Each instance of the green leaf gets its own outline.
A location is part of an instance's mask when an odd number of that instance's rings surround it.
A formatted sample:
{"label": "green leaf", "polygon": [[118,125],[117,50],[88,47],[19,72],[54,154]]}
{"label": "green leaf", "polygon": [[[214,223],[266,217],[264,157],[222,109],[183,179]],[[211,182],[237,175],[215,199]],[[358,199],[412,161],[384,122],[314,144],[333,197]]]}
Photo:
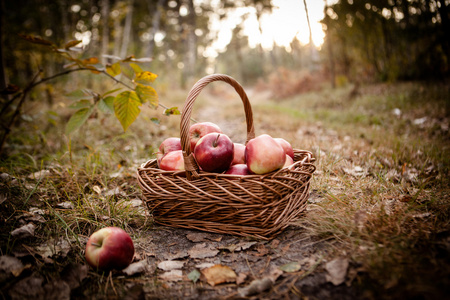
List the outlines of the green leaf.
{"label": "green leaf", "polygon": [[69,108],[76,109],[86,108],[91,106],[91,101],[86,99],[82,99],[80,100],[79,100],[70,105]]}
{"label": "green leaf", "polygon": [[120,62],[117,62],[111,65],[108,65],[106,68],[106,72],[113,77],[114,77],[120,74],[121,72],[121,67]]}
{"label": "green leaf", "polygon": [[279,267],[279,269],[285,272],[290,273],[299,271],[301,268],[301,266],[299,262],[292,262],[283,265]]}
{"label": "green leaf", "polygon": [[140,108],[141,102],[136,92],[132,91],[126,91],[117,95],[114,100],[114,107],[115,115],[122,125],[125,132],[131,124],[136,120],[140,112]]}
{"label": "green leaf", "polygon": [[108,96],[108,97],[100,99],[98,103],[98,107],[102,112],[109,113],[114,113],[114,101],[115,97],[113,96]]}
{"label": "green leaf", "polygon": [[179,115],[181,114],[177,107],[171,107],[173,108],[169,108],[164,111],[164,114],[168,116],[171,115]]}
{"label": "green leaf", "polygon": [[192,282],[196,283],[199,279],[201,275],[201,273],[196,269],[194,269],[194,270],[190,272],[187,276]]}
{"label": "green leaf", "polygon": [[83,108],[77,111],[69,120],[66,126],[66,130],[65,131],[67,135],[69,135],[81,127],[87,120],[92,113],[93,112],[93,108],[92,106],[88,108]]}
{"label": "green leaf", "polygon": [[122,89],[120,88],[116,88],[118,89],[115,89],[108,91],[103,94],[103,98],[104,97],[120,90]]}
{"label": "green leaf", "polygon": [[153,123],[159,125],[160,123],[160,119],[153,117],[152,116],[151,120]]}
{"label": "green leaf", "polygon": [[140,99],[142,103],[146,103],[148,101],[153,108],[157,108],[158,106],[158,96],[156,90],[152,87],[138,84],[135,90]]}
{"label": "green leaf", "polygon": [[149,85],[154,82],[158,75],[148,71],[146,71],[142,72],[136,73],[136,78],[135,76],[134,82],[138,84]]}
{"label": "green leaf", "polygon": [[87,98],[85,97],[91,95],[84,90],[80,89],[69,93],[70,94],[66,94],[66,97],[74,101],[81,100]]}

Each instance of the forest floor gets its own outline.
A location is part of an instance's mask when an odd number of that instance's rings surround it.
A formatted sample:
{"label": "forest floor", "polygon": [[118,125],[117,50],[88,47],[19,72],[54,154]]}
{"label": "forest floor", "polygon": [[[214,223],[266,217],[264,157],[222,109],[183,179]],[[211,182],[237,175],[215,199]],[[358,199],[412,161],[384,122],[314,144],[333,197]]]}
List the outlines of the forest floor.
{"label": "forest floor", "polygon": [[[328,89],[280,99],[268,89],[246,88],[252,105],[256,135],[266,133],[289,140],[295,148],[313,151],[317,170],[314,174],[306,212],[271,241],[154,225],[136,180],[136,168],[152,157],[161,141],[170,136],[179,136],[179,116],[161,117],[160,112],[144,109],[137,122],[122,134],[116,119],[96,114],[70,141],[62,136],[63,129],[48,125],[47,115],[35,107],[30,107],[29,114],[14,130],[6,148],[8,155],[1,159],[0,197],[1,219],[0,293],[3,299],[328,299],[442,299],[450,297],[450,115],[450,89],[446,84],[401,83],[362,86],[356,91],[349,86],[334,90]],[[104,226],[123,227],[133,238],[136,253],[133,262],[126,270],[102,273],[89,268],[84,259],[84,248],[91,233]],[[241,102],[232,88],[215,83],[201,94],[195,106],[193,119],[214,122],[236,142],[245,142],[245,120]],[[159,97],[182,107],[186,91],[161,91]],[[149,120],[155,116],[162,118],[158,126]],[[57,124],[63,124],[65,119],[61,114]]]}

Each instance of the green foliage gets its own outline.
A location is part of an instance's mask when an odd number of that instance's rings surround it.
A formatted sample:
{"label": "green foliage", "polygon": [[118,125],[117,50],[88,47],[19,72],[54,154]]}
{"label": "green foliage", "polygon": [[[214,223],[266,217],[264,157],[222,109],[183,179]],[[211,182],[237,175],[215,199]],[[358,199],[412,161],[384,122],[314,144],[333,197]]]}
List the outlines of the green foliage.
{"label": "green foliage", "polygon": [[[124,91],[114,96],[110,95],[121,89],[116,89],[108,91],[101,95],[87,89],[76,90],[66,96],[75,102],[69,107],[77,110],[67,124],[65,134],[70,135],[82,126],[88,119],[96,109],[106,113],[113,113],[119,121],[125,132],[137,118],[140,112],[140,105],[147,103],[155,109],[160,105],[157,92],[151,85],[155,81],[158,76],[151,72],[143,70],[139,64],[151,61],[150,59],[144,58],[136,58],[133,56],[129,56],[124,59],[113,57],[117,62],[105,66],[100,63],[98,57],[90,57],[82,59],[74,56],[73,54],[81,50],[75,47],[82,41],[69,41],[63,47],[59,47],[50,41],[37,37],[29,35],[21,35],[22,38],[32,43],[42,45],[59,54],[70,63],[65,66],[69,71],[55,75],[51,78],[66,74],[72,71],[81,71],[88,70],[95,74],[101,74],[123,85],[129,91]],[[177,107],[168,109],[162,105],[166,110],[165,115],[175,114],[179,114]],[[117,78],[122,75],[129,79],[133,85],[132,86]]]}

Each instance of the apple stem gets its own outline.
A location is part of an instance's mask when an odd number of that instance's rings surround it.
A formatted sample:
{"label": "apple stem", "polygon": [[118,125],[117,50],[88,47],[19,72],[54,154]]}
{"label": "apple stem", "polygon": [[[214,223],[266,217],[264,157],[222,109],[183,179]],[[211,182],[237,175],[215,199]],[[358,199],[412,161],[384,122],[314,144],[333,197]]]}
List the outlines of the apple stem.
{"label": "apple stem", "polygon": [[101,247],[101,244],[93,242],[91,242],[91,245],[98,247]]}
{"label": "apple stem", "polygon": [[213,147],[217,147],[219,136],[220,138],[220,133],[219,133],[216,138],[213,144]]}

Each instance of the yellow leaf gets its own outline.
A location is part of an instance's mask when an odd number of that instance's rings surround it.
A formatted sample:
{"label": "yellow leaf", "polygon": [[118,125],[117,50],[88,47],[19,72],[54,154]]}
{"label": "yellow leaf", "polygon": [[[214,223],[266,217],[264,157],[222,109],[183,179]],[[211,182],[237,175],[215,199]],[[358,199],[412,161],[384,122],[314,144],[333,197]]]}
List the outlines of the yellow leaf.
{"label": "yellow leaf", "polygon": [[143,103],[149,102],[150,104],[153,108],[157,108],[158,106],[158,96],[156,91],[153,87],[144,85],[138,84],[135,90],[141,101]]}
{"label": "yellow leaf", "polygon": [[205,277],[207,282],[212,286],[214,286],[218,284],[230,282],[235,282],[236,280],[237,275],[236,274],[230,267],[218,264],[208,268],[204,269],[201,271]]}
{"label": "yellow leaf", "polygon": [[111,65],[108,65],[106,68],[106,72],[113,77],[114,77],[120,74],[121,73],[121,69],[120,62],[117,62]]}
{"label": "yellow leaf", "polygon": [[136,75],[134,81],[136,83],[140,84],[149,85],[154,82],[154,80],[159,76],[149,71],[144,71],[142,72],[136,73]]}

